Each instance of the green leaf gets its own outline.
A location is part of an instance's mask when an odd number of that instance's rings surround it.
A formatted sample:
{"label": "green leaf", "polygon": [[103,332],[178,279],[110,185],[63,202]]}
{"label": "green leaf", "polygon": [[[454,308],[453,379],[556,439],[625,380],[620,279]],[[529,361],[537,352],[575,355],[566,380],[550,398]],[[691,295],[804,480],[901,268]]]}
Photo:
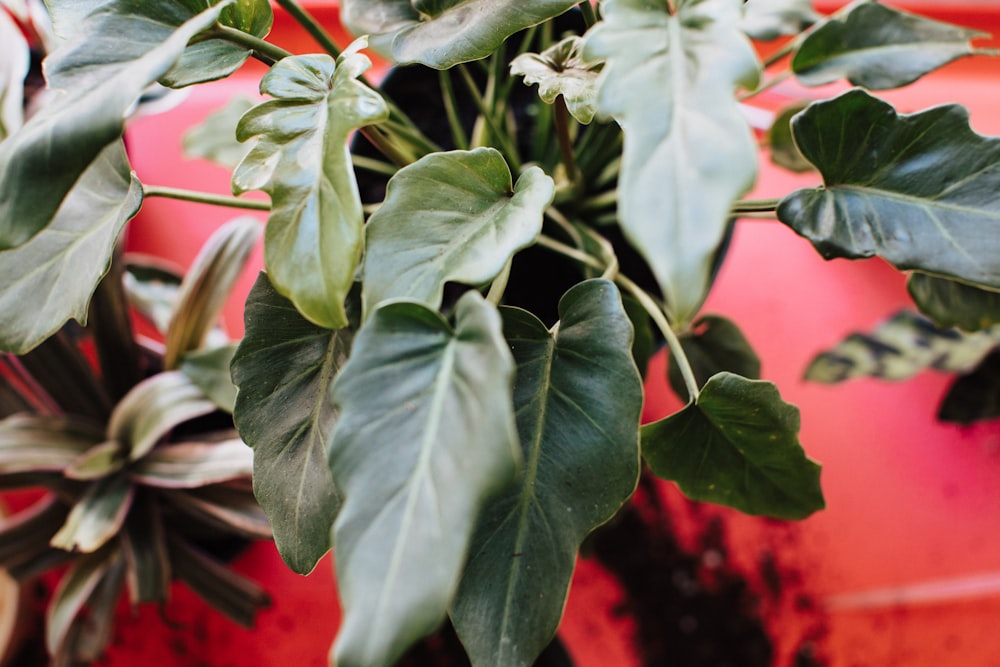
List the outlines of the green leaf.
{"label": "green leaf", "polygon": [[[130,172],[122,145],[118,142],[105,149],[84,172],[72,191],[62,203],[48,227],[17,248],[0,252],[0,313],[0,349],[19,354],[29,351],[55,332],[71,318],[86,323],[89,301],[101,279],[108,271],[114,247],[123,226],[138,210],[142,201],[141,185]],[[40,190],[50,181],[46,176],[34,182],[33,187]]]}
{"label": "green leaf", "polygon": [[54,493],[40,499],[13,515],[0,518],[0,567],[11,573],[25,565],[40,561],[53,550],[49,544],[49,539],[64,523],[68,513],[67,506]]}
{"label": "green leaf", "polygon": [[767,144],[770,148],[770,157],[772,162],[777,165],[796,173],[801,173],[814,170],[813,166],[803,155],[795,143],[791,123],[793,118],[808,106],[803,103],[796,103],[786,108],[779,113],[773,122],[767,133]]}
{"label": "green leaf", "polygon": [[230,99],[225,106],[207,115],[203,121],[187,130],[183,136],[183,151],[188,158],[201,158],[231,169],[235,168],[247,155],[249,147],[236,139],[236,129],[239,119],[256,103],[248,97],[238,96]]}
{"label": "green leaf", "polygon": [[0,11],[0,63],[0,142],[18,129],[23,124],[24,112],[24,81],[29,71],[30,53],[28,44],[17,26],[7,13]]}
{"label": "green leaf", "polygon": [[517,484],[490,500],[481,516],[470,547],[470,556],[450,614],[473,664],[531,665],[552,639],[558,627],[580,544],[592,529],[608,520],[634,491],[639,475],[638,425],[642,403],[642,383],[631,354],[632,328],[614,284],[597,278],[574,286],[560,301],[560,322],[551,332],[528,311],[504,308],[505,334],[517,362],[514,401],[525,469]]}
{"label": "green leaf", "polygon": [[938,418],[943,421],[969,425],[982,421],[1000,418],[1000,350],[994,349],[980,364],[969,373],[959,376],[950,387],[939,409]]}
{"label": "green leaf", "polygon": [[233,344],[228,346],[192,352],[187,354],[182,358],[179,368],[219,409],[232,414],[236,402],[237,390],[231,378],[230,367],[237,345]]}
{"label": "green leaf", "polygon": [[803,154],[823,173],[824,187],[796,191],[779,203],[778,218],[810,241],[825,258],[880,256],[901,269],[914,269],[1000,289],[1000,214],[993,193],[1000,189],[1000,139],[983,137],[970,129],[967,109],[956,105],[939,106],[913,115],[898,115],[891,106],[861,90],[853,90],[827,102],[814,104],[792,121],[796,141]]}
{"label": "green leaf", "polygon": [[137,461],[150,452],[159,440],[180,424],[191,419],[209,414],[217,409],[215,405],[186,375],[179,371],[170,371],[157,374],[139,384],[123,398],[112,413],[108,426],[108,439],[119,442],[131,461]]}
{"label": "green leaf", "polygon": [[254,497],[248,480],[235,480],[230,482],[196,488],[176,490],[164,490],[162,495],[177,513],[178,519],[196,529],[187,531],[196,536],[215,537],[222,535],[234,536],[246,539],[271,539],[271,531],[266,517]]}
{"label": "green leaf", "polygon": [[740,28],[750,37],[755,40],[770,41],[783,36],[796,35],[820,20],[822,16],[813,9],[811,0],[747,0],[743,9],[744,16]]}
{"label": "green leaf", "polygon": [[166,266],[162,260],[148,256],[135,256],[130,254],[126,256],[127,265],[123,280],[129,304],[155,327],[158,332],[165,335],[176,305],[180,284],[183,277],[178,269]]}
{"label": "green leaf", "polygon": [[563,95],[569,111],[578,122],[589,125],[596,113],[597,77],[602,63],[587,62],[582,56],[583,39],[572,34],[539,54],[525,53],[518,56],[510,63],[511,75],[523,76],[525,85],[539,84],[539,97],[548,104],[553,104],[558,96]]}
{"label": "green leaf", "polygon": [[135,494],[135,487],[127,475],[119,473],[100,480],[89,487],[84,495],[76,502],[62,527],[50,540],[51,546],[72,552],[93,553],[109,542],[119,531],[124,523]]}
{"label": "green leaf", "polygon": [[819,354],[810,364],[805,375],[807,380],[826,383],[834,383],[854,378],[875,377],[887,380],[905,380],[927,369],[951,372],[972,370],[1000,341],[1000,326],[968,334],[952,329],[939,329],[929,320],[909,311],[903,311],[881,324],[870,334],[852,334],[832,349]]}
{"label": "green leaf", "polygon": [[643,455],[655,475],[677,483],[681,490],[692,499],[722,504],[749,514],[785,519],[802,519],[823,508],[824,502],[819,482],[820,465],[807,458],[798,440],[800,421],[798,408],[782,401],[776,387],[768,382],[748,379],[729,373],[720,373],[708,381],[696,401],[674,415],[642,427]]}
{"label": "green leaf", "polygon": [[253,451],[239,439],[229,439],[218,442],[184,442],[156,448],[149,454],[130,468],[129,473],[135,481],[152,487],[177,489],[196,488],[237,479],[250,479],[253,471]]}
{"label": "green leaf", "polygon": [[87,599],[87,613],[76,617],[73,629],[73,644],[70,650],[82,664],[93,664],[102,658],[112,638],[118,607],[126,580],[125,574],[126,566],[124,558],[116,558],[111,564],[110,568]]}
{"label": "green leaf", "polygon": [[241,141],[257,136],[258,142],[233,174],[233,188],[236,194],[259,188],[271,196],[272,208],[265,234],[265,261],[271,282],[310,321],[333,330],[348,324],[344,301],[352,285],[363,247],[363,213],[347,142],[353,130],[388,118],[388,109],[381,97],[356,79],[372,65],[367,57],[357,52],[365,43],[358,39],[335,61],[324,55],[285,57],[262,78],[261,92],[276,98],[255,107],[242,118],[237,131]]}
{"label": "green leaf", "polygon": [[[697,320],[689,331],[679,337],[682,346],[699,386],[703,386],[711,377],[723,371],[727,371],[749,379],[760,379],[761,363],[752,347],[735,323],[720,316],[708,315]],[[675,359],[671,356],[668,369],[669,382],[675,393],[684,400],[689,400],[684,381]]]}
{"label": "green leaf", "polygon": [[120,444],[114,441],[106,441],[91,448],[75,460],[64,472],[66,477],[77,480],[96,480],[118,471],[123,468],[127,461],[124,456]]}
{"label": "green leaf", "polygon": [[434,2],[423,0],[342,0],[341,5],[341,20],[356,35],[371,35],[373,48],[401,64],[420,63],[436,69],[447,69],[459,63],[480,59],[492,54],[508,36],[561,14],[576,4],[576,0],[534,0],[529,3],[519,0],[439,0]]}
{"label": "green leaf", "polygon": [[113,567],[120,556],[117,547],[109,547],[99,552],[85,555],[77,559],[60,581],[54,593],[46,613],[45,634],[46,646],[50,655],[54,655],[61,651],[70,635],[71,626],[103,579]]}
{"label": "green leaf", "polygon": [[378,308],[357,335],[351,356],[334,383],[333,395],[342,412],[331,439],[329,458],[335,481],[344,494],[344,504],[334,526],[335,561],[344,617],[334,650],[338,666],[391,665],[411,643],[433,631],[443,619],[459,581],[468,545],[482,502],[512,480],[518,463],[517,435],[510,395],[515,367],[496,311],[475,292],[468,292],[458,301],[454,331],[438,314],[416,303],[394,302]]}
{"label": "green leaf", "polygon": [[793,57],[792,68],[801,84],[812,86],[827,84],[846,77],[852,84],[875,90],[901,87],[956,59],[973,53],[972,38],[989,36],[977,31],[932,20],[873,2],[863,2],[854,7],[844,17],[831,19],[808,36]]}
{"label": "green leaf", "polygon": [[[0,145],[0,251],[20,246],[51,224],[61,204],[95,160],[108,159],[104,151],[121,138],[127,112],[149,84],[161,77],[178,59],[191,38],[214,24],[223,5],[207,9],[180,26],[161,23],[142,15],[142,9],[159,3],[138,0],[107,3],[84,20],[76,35],[45,60],[49,87],[55,91],[52,101],[30,119],[22,128]],[[120,207],[125,196],[113,201],[101,201],[101,210]],[[78,0],[61,0],[50,7],[57,14],[60,6]],[[93,224],[75,221],[77,226],[89,227]]]}
{"label": "green leaf", "polygon": [[979,331],[1000,324],[1000,292],[983,289],[954,281],[946,280],[921,273],[914,273],[909,277],[907,285],[909,293],[923,314],[929,317],[941,328],[957,327],[966,331]]}
{"label": "green leaf", "polygon": [[121,535],[121,546],[126,566],[126,575],[129,585],[129,598],[133,606],[146,602],[167,602],[169,595],[169,587],[172,579],[171,566],[166,544],[166,535],[157,498],[152,497],[148,494],[139,494],[133,508],[130,512]]}
{"label": "green leaf", "polygon": [[104,435],[92,422],[67,416],[59,417],[48,416],[44,417],[20,414],[11,416],[0,422],[0,476],[26,472],[41,471],[62,472],[93,446],[103,441]]}
{"label": "green leaf", "polygon": [[618,215],[625,235],[648,262],[678,323],[686,322],[699,308],[710,284],[714,256],[724,236],[732,202],[751,187],[756,176],[757,144],[734,96],[736,86],[755,87],[760,70],[752,47],[739,29],[741,0],[689,0],[678,3],[674,16],[662,0],[608,0],[601,5],[604,19],[585,36],[585,57],[607,59],[599,80],[598,112],[618,119],[624,130],[624,149],[619,188]]}
{"label": "green leaf", "polygon": [[330,530],[340,506],[340,497],[326,461],[326,446],[338,414],[328,395],[331,383],[348,356],[353,338],[352,327],[333,332],[304,320],[292,303],[277,293],[262,272],[247,298],[245,313],[245,335],[232,362],[232,378],[239,387],[233,416],[243,439],[254,449],[254,491],[272,524],[276,546],[289,567],[300,574],[309,573],[330,547]]}
{"label": "green leaf", "polygon": [[371,217],[366,231],[367,251],[364,264],[364,313],[369,313],[381,302],[394,298],[409,298],[434,309],[440,308],[445,282],[454,281],[475,286],[485,284],[499,274],[515,252],[531,244],[541,231],[544,212],[554,197],[554,182],[536,166],[524,171],[513,188],[511,174],[501,154],[493,148],[479,148],[474,150],[432,154],[401,170],[390,180],[384,204]]}

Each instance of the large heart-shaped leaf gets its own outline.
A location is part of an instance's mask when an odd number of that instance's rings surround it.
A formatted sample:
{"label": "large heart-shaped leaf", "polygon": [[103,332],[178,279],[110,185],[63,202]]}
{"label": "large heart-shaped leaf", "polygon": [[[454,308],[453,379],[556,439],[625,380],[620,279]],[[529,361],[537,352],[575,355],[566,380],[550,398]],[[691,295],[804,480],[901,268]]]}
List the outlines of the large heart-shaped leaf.
{"label": "large heart-shaped leaf", "polygon": [[956,329],[939,329],[930,320],[908,311],[903,311],[881,324],[870,334],[852,334],[833,348],[818,355],[810,364],[805,375],[806,379],[818,382],[833,383],[855,378],[874,377],[890,380],[905,380],[927,369],[964,372],[973,369],[1000,341],[1000,326],[966,334]]}
{"label": "large heart-shaped leaf", "polygon": [[563,96],[569,112],[581,123],[589,125],[596,113],[597,79],[602,63],[587,62],[582,55],[583,41],[579,36],[571,35],[540,53],[524,53],[513,59],[510,65],[511,75],[523,76],[525,85],[539,84],[539,97],[548,104],[553,104],[558,96]]}
{"label": "large heart-shaped leaf", "polygon": [[954,281],[939,278],[921,273],[912,273],[907,282],[908,291],[922,313],[932,319],[937,326],[944,328],[957,327],[966,331],[978,331],[1000,324],[1000,292],[982,289]]}
{"label": "large heart-shaped leaf", "polygon": [[369,58],[357,52],[365,43],[359,39],[335,61],[324,54],[284,58],[263,77],[260,91],[275,98],[248,111],[236,130],[241,141],[257,136],[259,141],[233,173],[233,190],[238,193],[260,188],[271,196],[272,208],[265,234],[265,260],[270,280],[278,292],[290,299],[307,319],[333,330],[348,324],[344,301],[352,285],[363,247],[363,213],[347,142],[351,133],[357,128],[387,119],[389,110],[380,95],[356,80],[371,65]]}
{"label": "large heart-shaped leaf", "polygon": [[[166,2],[108,2],[84,20],[76,34],[45,61],[48,84],[55,91],[52,101],[31,118],[19,131],[0,144],[0,251],[25,243],[52,222],[63,201],[104,150],[121,137],[126,114],[145,89],[170,69],[193,37],[214,25],[227,0],[179,24],[153,20],[141,10]],[[62,0],[51,7],[54,12],[70,0]],[[101,209],[110,208],[106,201]]]}
{"label": "large heart-shaped leaf", "polygon": [[328,395],[331,383],[347,357],[354,334],[349,327],[335,332],[317,326],[304,319],[290,302],[276,292],[262,272],[247,299],[245,313],[245,335],[232,362],[232,376],[239,389],[233,416],[242,437],[254,450],[254,493],[270,519],[276,545],[286,563],[296,572],[307,574],[330,548],[330,530],[341,502],[326,460],[326,446],[338,414]]}
{"label": "large heart-shaped leaf", "polygon": [[642,383],[631,354],[632,327],[615,286],[600,278],[576,285],[560,301],[560,322],[551,332],[527,310],[504,309],[505,333],[517,363],[514,399],[525,470],[516,485],[490,501],[479,521],[461,583],[450,615],[473,664],[530,665],[550,642],[558,627],[578,549],[585,536],[615,513],[635,489],[639,470],[638,427],[642,401]]}
{"label": "large heart-shaped leaf", "polygon": [[355,35],[371,34],[373,47],[400,63],[421,63],[437,69],[446,69],[456,64],[486,57],[495,51],[507,37],[521,30],[561,14],[576,4],[576,0],[534,0],[529,3],[521,0],[343,0],[341,14],[343,22]]}
{"label": "large heart-shaped leaf", "polygon": [[754,40],[772,40],[782,36],[797,34],[822,18],[813,8],[811,0],[747,0],[743,9],[744,15],[740,28]]}
{"label": "large heart-shaped leaf", "polygon": [[[109,268],[114,247],[123,226],[139,209],[142,198],[141,185],[130,172],[122,146],[119,141],[106,148],[83,173],[73,190],[60,205],[49,227],[19,247],[0,252],[0,349],[21,354],[29,351],[51,335],[70,319],[86,322],[89,302],[98,284]],[[48,182],[43,178],[32,187],[40,187]]]}
{"label": "large heart-shaped leaf", "polygon": [[811,241],[824,258],[880,256],[901,269],[915,269],[1000,289],[1000,139],[980,136],[969,127],[968,110],[956,105],[939,106],[913,115],[898,115],[890,105],[856,89],[829,101],[814,104],[792,121],[796,141],[804,156],[821,171],[825,187],[799,190],[786,197],[777,208],[780,220]]}
{"label": "large heart-shaped leaf", "polygon": [[412,299],[435,309],[440,306],[445,282],[456,281],[471,285],[481,285],[496,277],[516,251],[529,245],[541,231],[544,211],[554,196],[554,182],[537,167],[527,168],[513,188],[511,174],[501,154],[493,148],[479,148],[474,150],[432,154],[401,170],[390,180],[384,204],[371,216],[366,231],[367,250],[364,265],[364,304],[366,314],[384,300],[402,297]]}
{"label": "large heart-shaped leaf", "polygon": [[970,39],[987,35],[976,31],[911,14],[874,2],[863,2],[854,7],[845,16],[829,20],[809,35],[797,51],[792,61],[792,68],[800,82],[806,85],[822,85],[846,77],[852,84],[871,89],[886,89],[905,86],[931,71],[956,59],[974,53]]}
{"label": "large heart-shaped leaf", "polygon": [[29,71],[30,55],[28,43],[14,22],[7,13],[0,11],[0,142],[21,127],[24,118],[23,97],[24,80]]}
{"label": "large heart-shaped leaf", "polygon": [[768,382],[748,379],[729,373],[720,373],[708,381],[696,401],[679,412],[642,428],[643,455],[655,475],[676,482],[682,491],[693,499],[727,505],[749,514],[801,520],[825,506],[819,482],[820,465],[807,458],[798,440],[800,421],[798,408],[782,401],[776,387]]}
{"label": "large heart-shaped leaf", "polygon": [[483,501],[511,481],[518,462],[517,435],[511,398],[514,364],[496,311],[475,291],[466,293],[457,304],[455,329],[421,304],[394,301],[377,309],[357,335],[351,357],[334,383],[334,400],[343,408],[329,447],[330,465],[337,485],[344,494],[344,504],[334,526],[335,561],[344,617],[334,649],[338,666],[391,665],[412,642],[434,630],[443,619],[460,577],[469,541]]}
{"label": "large heart-shaped leaf", "polygon": [[739,29],[741,0],[688,0],[679,2],[673,16],[662,0],[608,0],[602,4],[604,20],[586,35],[585,56],[607,59],[599,80],[598,112],[615,117],[624,128],[624,151],[619,187],[618,216],[626,236],[649,263],[677,320],[685,323],[699,308],[709,287],[715,253],[724,236],[731,203],[754,183],[758,147],[733,95],[737,86],[754,87],[760,70],[753,49]]}

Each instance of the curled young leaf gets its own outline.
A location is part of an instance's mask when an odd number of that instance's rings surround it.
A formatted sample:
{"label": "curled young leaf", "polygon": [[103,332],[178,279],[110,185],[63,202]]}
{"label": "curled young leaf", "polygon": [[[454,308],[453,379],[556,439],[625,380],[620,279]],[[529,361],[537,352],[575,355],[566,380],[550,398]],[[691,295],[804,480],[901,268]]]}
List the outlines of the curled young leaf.
{"label": "curled young leaf", "polygon": [[553,104],[558,96],[562,95],[569,111],[579,123],[590,124],[596,113],[597,79],[602,63],[585,61],[582,54],[583,42],[579,36],[569,36],[539,54],[525,53],[514,58],[510,65],[511,75],[524,76],[524,83],[528,85],[539,84],[539,97],[548,104]]}

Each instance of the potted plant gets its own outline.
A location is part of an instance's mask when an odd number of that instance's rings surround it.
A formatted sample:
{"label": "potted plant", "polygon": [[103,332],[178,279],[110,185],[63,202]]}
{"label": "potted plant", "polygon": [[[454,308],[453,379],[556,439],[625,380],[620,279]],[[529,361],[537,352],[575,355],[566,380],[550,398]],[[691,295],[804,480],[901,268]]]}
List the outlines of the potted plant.
{"label": "potted plant", "polygon": [[[918,306],[941,323],[988,330],[998,278],[993,189],[997,142],[973,132],[961,107],[945,106],[906,116],[867,91],[904,86],[947,62],[975,53],[976,33],[871,2],[854,2],[831,16],[818,15],[807,1],[635,0],[443,3],[343,0],[340,17],[362,38],[341,50],[294,0],[278,1],[328,52],[298,56],[264,40],[273,17],[266,1],[218,2],[201,12],[184,2],[53,2],[49,4],[59,44],[45,68],[55,99],[0,145],[0,270],[18,276],[39,253],[56,266],[79,260],[52,241],[61,221],[96,198],[106,207],[71,217],[83,237],[115,237],[145,197],[169,197],[268,211],[263,272],[247,300],[245,336],[232,361],[236,426],[254,453],[254,487],[287,565],[304,574],[333,546],[344,618],[332,654],[338,665],[390,665],[449,616],[473,664],[531,664],[556,633],[577,552],[590,531],[612,518],[635,491],[642,463],[691,497],[770,517],[800,519],[824,507],[818,468],[798,443],[799,414],[759,372],[756,357],[734,322],[701,313],[736,218],[775,218],[811,242],[826,257],[880,257],[913,275]],[[233,192],[264,191],[271,202],[172,190],[131,181],[118,153],[124,112],[153,81],[181,87],[228,76],[251,56],[271,66],[260,82],[266,101],[245,112],[234,134],[252,146],[233,173]],[[780,118],[770,134],[774,151],[815,167],[824,182],[772,200],[744,199],[757,170],[757,144],[743,107],[791,75],[807,87],[846,79],[857,87]],[[24,307],[26,288],[14,280],[3,282],[0,303],[11,304],[0,333],[5,350],[26,352],[83,310],[111,258],[107,243],[79,266],[76,295],[65,294],[40,312]],[[409,109],[365,80],[368,44],[397,63],[429,67],[436,103]],[[642,371],[655,338],[667,342],[681,409],[640,429]],[[748,40],[783,37],[785,41],[761,63]],[[936,337],[951,350],[983,335],[954,331]],[[378,183],[359,189],[355,169],[389,177],[383,197]],[[412,66],[386,81],[425,80],[429,71]],[[538,86],[539,99],[519,105],[523,81]],[[446,120],[440,135],[421,122],[421,113]],[[355,132],[376,150],[347,149]],[[966,369],[984,357],[962,355]]]}

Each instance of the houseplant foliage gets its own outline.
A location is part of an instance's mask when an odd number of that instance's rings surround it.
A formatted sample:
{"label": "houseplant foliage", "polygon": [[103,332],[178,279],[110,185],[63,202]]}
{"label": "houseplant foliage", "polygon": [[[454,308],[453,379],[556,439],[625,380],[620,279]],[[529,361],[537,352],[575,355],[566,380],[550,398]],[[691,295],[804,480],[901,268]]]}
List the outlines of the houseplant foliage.
{"label": "houseplant foliage", "polygon": [[[965,110],[953,105],[904,116],[868,91],[902,86],[957,58],[975,54],[976,33],[861,0],[826,18],[798,0],[604,0],[595,5],[564,0],[342,0],[341,18],[361,38],[342,51],[294,0],[278,1],[328,52],[296,55],[266,41],[271,9],[263,0],[196,3],[183,0],[49,0],[59,45],[45,66],[56,99],[0,144],[0,272],[15,277],[42,261],[76,277],[73,293],[41,277],[0,282],[6,310],[0,341],[11,353],[32,350],[70,318],[83,319],[91,293],[108,266],[115,236],[148,196],[170,196],[246,208],[269,208],[258,201],[140,184],[121,159],[122,114],[153,81],[181,87],[225,76],[251,55],[272,66],[260,83],[268,100],[246,111],[232,133],[251,147],[233,172],[233,192],[264,191],[272,199],[265,235],[265,267],[247,301],[245,337],[232,360],[236,425],[254,455],[254,488],[288,566],[304,574],[332,547],[345,619],[331,655],[338,665],[387,665],[449,616],[474,664],[530,665],[556,633],[578,547],[589,532],[613,516],[634,491],[642,463],[696,499],[723,503],[749,513],[796,520],[823,508],[819,471],[798,442],[799,415],[773,384],[757,378],[759,362],[735,322],[701,312],[735,218],[777,218],[829,257],[882,257],[913,276],[917,306],[945,325],[992,322],[1000,277],[997,141],[972,132]],[[858,87],[834,98],[812,102],[769,134],[818,172],[817,185],[776,200],[741,200],[755,181],[757,145],[740,105],[790,75],[809,86],[845,79]],[[433,72],[441,129],[417,124],[418,113],[365,79],[367,44],[401,65],[397,80]],[[639,428],[647,343],[655,334],[669,347],[674,381],[687,406],[661,421]],[[388,180],[383,195],[361,197],[360,173]],[[763,63],[748,40],[786,39]],[[29,289],[52,295],[42,315],[24,305]],[[969,288],[978,295],[954,303],[946,294]],[[526,102],[522,81],[539,89]],[[97,249],[75,252],[85,240]]]}

